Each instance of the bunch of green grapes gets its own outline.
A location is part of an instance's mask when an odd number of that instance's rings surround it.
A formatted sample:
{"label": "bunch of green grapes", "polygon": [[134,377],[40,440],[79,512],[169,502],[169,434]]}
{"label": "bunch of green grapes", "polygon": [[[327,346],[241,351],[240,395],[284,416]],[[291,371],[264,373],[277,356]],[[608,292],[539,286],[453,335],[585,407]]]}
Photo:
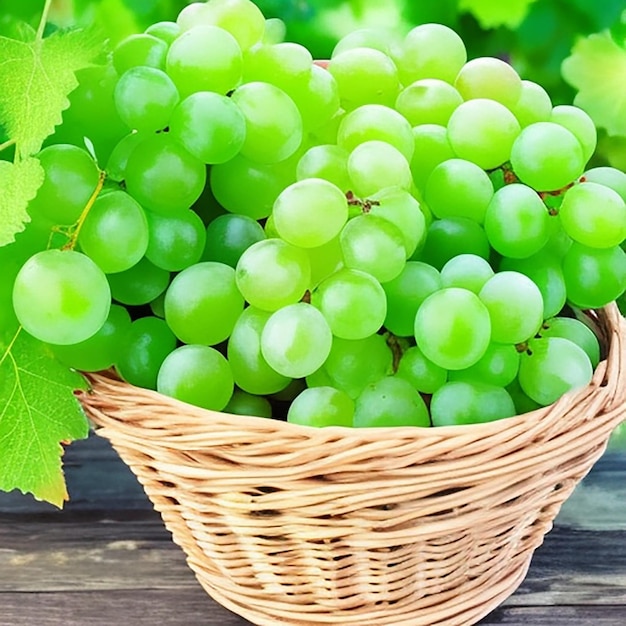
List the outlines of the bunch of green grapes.
{"label": "bunch of green grapes", "polygon": [[[70,144],[52,144],[39,154],[47,178],[29,209],[34,221],[27,232],[55,233],[66,241],[35,253],[19,268],[12,292],[13,311],[25,330],[51,346],[60,360],[79,371],[96,371],[114,366],[124,380],[208,409],[269,417],[287,401],[287,420],[310,426],[434,426],[477,423],[504,418],[553,403],[565,393],[588,384],[603,352],[582,311],[600,308],[621,297],[626,288],[626,173],[610,168],[585,169],[597,143],[595,127],[585,112],[570,106],[555,106],[540,85],[524,80],[504,61],[490,57],[468,60],[462,40],[447,26],[424,24],[397,38],[362,31],[340,41],[329,62],[316,63],[304,46],[277,40],[275,29],[250,0],[212,0],[187,6],[174,22],[162,22],[124,40],[114,49],[106,75],[114,77],[108,119],[119,118],[126,132],[116,140],[103,173],[85,150]],[[97,130],[110,139],[120,128],[112,123]]]}

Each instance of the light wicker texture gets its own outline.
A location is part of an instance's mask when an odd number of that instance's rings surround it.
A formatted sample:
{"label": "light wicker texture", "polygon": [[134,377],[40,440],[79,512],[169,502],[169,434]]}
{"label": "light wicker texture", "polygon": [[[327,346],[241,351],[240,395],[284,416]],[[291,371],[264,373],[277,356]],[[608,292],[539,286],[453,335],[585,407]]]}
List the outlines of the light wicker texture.
{"label": "light wicker texture", "polygon": [[603,452],[611,432],[624,418],[626,387],[623,380],[626,358],[621,316],[614,304],[597,313],[597,323],[609,357],[598,366],[591,385],[542,410],[483,425],[424,429],[407,427],[378,429],[308,428],[268,419],[236,416],[199,409],[102,375],[92,375],[92,392],[80,397],[89,416],[137,476],[204,588],[215,600],[258,625],[287,624],[309,626],[321,624],[419,626],[474,624],[514,592],[525,576],[534,550],[541,544],[564,500]]}

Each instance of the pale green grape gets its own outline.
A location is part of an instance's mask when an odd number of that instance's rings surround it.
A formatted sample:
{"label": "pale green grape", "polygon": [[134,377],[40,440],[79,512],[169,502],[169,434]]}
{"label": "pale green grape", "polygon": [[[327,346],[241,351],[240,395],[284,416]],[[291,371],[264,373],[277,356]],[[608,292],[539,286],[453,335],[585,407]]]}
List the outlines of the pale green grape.
{"label": "pale green grape", "polygon": [[498,167],[510,159],[512,146],[521,129],[520,125],[515,117],[507,107],[497,101],[483,98],[476,98],[460,104],[452,113],[448,123],[448,139],[452,148],[458,157],[475,163],[483,169],[488,170]]}
{"label": "pale green grape", "polygon": [[517,378],[505,388],[513,400],[517,414],[523,414],[541,408],[541,405],[530,398],[522,389],[519,383],[519,379]]}
{"label": "pale green grape", "polygon": [[263,356],[261,350],[261,337],[263,329],[271,314],[249,305],[242,313],[236,322],[228,341],[227,354],[235,382],[238,387],[251,394],[268,394],[277,392],[287,387],[291,379],[280,374],[270,367]]}
{"label": "pale green grape", "polygon": [[19,271],[15,279],[12,298],[15,315],[24,329],[36,338],[44,342],[63,345],[81,342],[95,334],[104,324],[109,313],[111,294],[104,272],[88,257],[72,250],[63,251],[53,249],[39,252],[29,258]]}
{"label": "pale green grape", "polygon": [[410,163],[410,167],[414,183],[422,191],[432,171],[438,164],[455,157],[455,155],[449,143],[447,135],[447,129],[443,126],[431,124],[425,124],[413,127],[413,134],[415,146],[413,157]]}
{"label": "pale green grape", "polygon": [[396,110],[404,116],[412,126],[426,124],[447,125],[450,117],[457,107],[463,103],[463,99],[457,90],[447,82],[437,79],[423,79],[414,82],[406,87],[398,96],[395,105]]}
{"label": "pale green grape", "polygon": [[270,403],[265,397],[251,394],[239,389],[235,389],[231,398],[223,410],[226,413],[248,416],[252,416],[272,418],[272,407]]}
{"label": "pale green grape", "polygon": [[406,263],[400,274],[394,279],[383,284],[387,300],[387,312],[384,324],[387,329],[398,336],[409,337],[413,335],[416,312],[428,296],[442,288],[442,280],[438,271],[433,267],[425,263],[411,261]]}
{"label": "pale green grape", "polygon": [[425,200],[433,214],[440,218],[468,218],[480,224],[484,223],[485,213],[494,193],[493,185],[487,174],[476,164],[466,160],[455,158],[443,162],[435,167],[427,180],[424,195]]}
{"label": "pale green grape", "polygon": [[206,10],[206,2],[193,2],[186,6],[179,12],[176,22],[181,31],[185,31],[200,23],[203,18],[203,15]]}
{"label": "pale green grape", "polygon": [[424,355],[418,346],[412,346],[402,354],[397,371],[396,376],[407,380],[419,393],[432,394],[447,382],[448,375],[448,371],[434,363]]}
{"label": "pale green grape", "polygon": [[491,336],[493,341],[500,343],[517,344],[525,341],[532,337],[539,329],[543,320],[543,299],[540,291],[533,281],[523,274],[512,271],[501,271],[488,280],[479,293],[480,300],[487,308],[491,322]]}
{"label": "pale green grape", "polygon": [[193,344],[215,345],[227,339],[230,335],[236,322],[244,308],[244,301],[236,286],[234,269],[226,264],[211,262],[203,262],[190,266],[175,276],[167,290],[164,305],[166,322],[177,337],[184,343]]}
{"label": "pale green grape", "polygon": [[144,256],[137,264],[127,270],[113,274],[107,276],[113,298],[121,303],[129,305],[139,305],[148,304],[165,291],[170,281],[170,276],[169,272],[153,264]]}
{"label": "pale green grape", "polygon": [[570,340],[584,350],[589,358],[593,368],[597,366],[600,360],[600,346],[597,338],[589,326],[576,318],[557,317],[545,320],[540,330],[541,337],[560,337]]}
{"label": "pale green grape", "polygon": [[269,311],[274,311],[300,300],[309,286],[311,272],[309,259],[305,251],[281,240],[272,238],[260,241],[252,245],[243,252],[236,266],[236,284],[246,301],[258,308]]}
{"label": "pale green grape", "polygon": [[269,18],[265,20],[265,27],[262,39],[262,43],[273,44],[284,41],[286,36],[286,23],[280,18]]}
{"label": "pale green grape", "polygon": [[303,378],[315,372],[327,358],[332,342],[332,335],[329,325],[320,311],[313,306],[304,302],[300,302],[283,307],[273,313],[264,326],[261,337],[261,348],[263,356],[269,365],[280,374],[293,378]]}
{"label": "pale green grape", "polygon": [[327,278],[343,267],[343,259],[339,237],[336,237],[327,243],[321,246],[313,248],[307,248],[306,250],[311,266],[311,272],[310,289],[314,288]]}
{"label": "pale green grape", "polygon": [[319,178],[310,178],[296,182],[284,189],[278,197],[273,208],[274,225],[280,237],[289,243],[303,248],[312,248],[322,246],[338,236],[348,219],[348,206],[345,194],[334,184]]}
{"label": "pale green grape", "polygon": [[216,217],[210,222],[206,230],[206,243],[201,259],[205,261],[215,261],[229,265],[235,268],[243,252],[253,244],[266,238],[263,228],[257,221],[245,215],[227,214]]}
{"label": "pale green grape", "polygon": [[430,427],[431,423],[429,413],[423,399],[408,381],[398,377],[388,376],[367,386],[356,400],[353,426],[361,428],[373,427],[406,426]]}
{"label": "pale green grape", "polygon": [[357,270],[344,268],[338,271],[326,279],[313,291],[311,299],[313,305],[320,309],[335,336],[345,339],[362,339],[377,332],[383,324],[386,314],[386,299],[384,290],[378,281],[371,275]]}
{"label": "pale green grape", "polygon": [[334,57],[347,50],[355,48],[371,48],[389,55],[392,47],[395,42],[395,37],[394,33],[378,28],[360,28],[347,33],[338,42],[333,49],[330,58]]}
{"label": "pale green grape", "polygon": [[567,129],[553,122],[538,122],[526,126],[516,138],[511,151],[511,164],[516,175],[524,183],[538,191],[547,191],[558,190],[572,182],[582,174],[585,162],[581,145],[574,135]]}
{"label": "pale green grape", "polygon": [[122,75],[130,68],[138,66],[146,66],[160,69],[164,69],[168,45],[165,41],[150,34],[133,34],[120,41],[113,50],[112,58],[113,64],[118,74]]}
{"label": "pale green grape", "polygon": [[565,192],[559,211],[560,220],[564,230],[574,241],[592,248],[608,248],[621,244],[626,237],[626,204],[619,194],[608,187],[594,182],[585,182],[573,186]]}
{"label": "pale green grape", "polygon": [[531,399],[543,406],[551,404],[560,398],[564,393],[581,388],[590,383],[593,373],[592,365],[587,355],[579,346],[568,340],[560,337],[547,337],[533,340],[529,342],[529,351],[521,355],[519,375],[519,382],[522,389]]}
{"label": "pale green grape", "polygon": [[350,188],[350,181],[347,169],[347,164],[349,153],[339,146],[332,144],[312,146],[304,153],[298,162],[297,166],[296,175],[298,180],[310,178],[320,178],[329,181],[345,192]]}
{"label": "pale green grape", "polygon": [[473,254],[460,254],[447,261],[441,270],[441,283],[443,287],[458,287],[466,289],[478,294],[486,282],[494,275],[494,271],[488,261],[481,257]]}
{"label": "pale green grape", "polygon": [[560,125],[571,131],[580,143],[582,148],[584,162],[588,162],[596,149],[597,141],[597,133],[595,125],[591,117],[580,108],[569,105],[560,105],[555,107],[552,111],[549,121]]}
{"label": "pale green grape", "polygon": [[354,411],[354,402],[348,395],[341,391],[328,386],[320,386],[306,389],[299,395],[295,399],[290,406],[287,415],[288,422],[301,425],[317,427],[336,426],[352,427]]}
{"label": "pale green grape", "polygon": [[120,272],[128,269],[137,263],[144,255],[148,247],[149,233],[146,215],[141,206],[129,195],[123,191],[117,190],[98,196],[83,223],[78,239],[82,252],[88,256],[106,273]]}
{"label": "pale green grape", "polygon": [[430,406],[433,426],[453,426],[484,423],[513,416],[517,413],[512,398],[504,388],[479,382],[459,381],[452,381],[439,388],[433,395]]}
{"label": "pale green grape", "polygon": [[176,338],[163,320],[155,317],[143,317],[132,322],[121,339],[115,363],[116,369],[119,375],[130,384],[149,389],[156,389],[158,371],[166,357],[176,348]]}
{"label": "pale green grape", "polygon": [[522,90],[521,79],[513,67],[504,61],[493,57],[480,57],[468,61],[460,70],[454,82],[456,88],[465,100],[469,100],[478,98],[494,100],[502,104],[506,107],[514,107],[520,97]]}
{"label": "pale green grape", "polygon": [[603,166],[605,167],[596,167],[586,171],[583,175],[584,181],[597,183],[609,188],[618,193],[626,203],[626,174],[620,170],[613,167]]}
{"label": "pale green grape", "polygon": [[126,174],[126,169],[129,157],[132,152],[148,135],[147,133],[131,132],[123,137],[115,146],[111,152],[106,166],[106,170],[108,178],[114,181],[119,182],[124,181]]}
{"label": "pale green grape", "polygon": [[449,376],[449,381],[464,381],[489,384],[499,387],[506,387],[516,379],[519,370],[520,354],[514,345],[508,344],[491,343],[482,357],[474,365],[462,370],[450,371]]}
{"label": "pale green grape", "polygon": [[552,103],[550,97],[544,88],[534,82],[526,80],[522,80],[520,97],[515,104],[509,107],[517,119],[521,127],[525,127],[535,122],[550,121],[550,117],[552,113]]}
{"label": "pale green grape", "polygon": [[291,42],[283,42],[275,44],[259,44],[248,50],[244,56],[243,83],[258,81],[272,84],[289,93],[294,86],[301,80],[305,80],[313,63],[312,55],[305,46]]}
{"label": "pale green grape", "polygon": [[157,390],[161,393],[187,403],[211,410],[220,411],[226,406],[230,399],[234,389],[233,376],[229,363],[223,355],[213,348],[202,345],[184,345],[174,350],[165,358],[158,372],[157,385]]}
{"label": "pale green grape", "polygon": [[231,33],[238,42],[242,50],[246,50],[261,40],[265,30],[265,19],[260,9],[251,0],[211,0],[205,4],[205,9],[201,13],[200,19],[202,23],[212,24],[220,27]]}
{"label": "pale green grape", "polygon": [[491,325],[489,311],[474,293],[468,290],[454,287],[442,289],[428,296],[419,308],[415,319],[414,330],[417,345],[428,359],[443,368],[449,370],[463,369],[471,366],[483,356],[489,345],[491,334]]}
{"label": "pale green grape", "polygon": [[517,183],[512,183],[504,186],[495,193],[486,210],[484,227],[491,246],[499,253],[506,257],[519,258],[528,257],[536,253],[546,245],[550,236],[549,214],[546,206],[537,193],[528,186]]}
{"label": "pale green grape", "polygon": [[162,40],[169,45],[181,34],[181,28],[176,22],[168,21],[160,21],[162,22],[157,22],[147,27],[145,33]]}

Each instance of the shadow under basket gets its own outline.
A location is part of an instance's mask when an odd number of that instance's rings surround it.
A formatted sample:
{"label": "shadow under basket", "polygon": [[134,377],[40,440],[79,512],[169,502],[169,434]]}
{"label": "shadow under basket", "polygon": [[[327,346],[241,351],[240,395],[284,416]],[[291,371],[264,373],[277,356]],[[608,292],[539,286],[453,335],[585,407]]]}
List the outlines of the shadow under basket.
{"label": "shadow under basket", "polygon": [[613,304],[591,315],[607,357],[597,368],[590,386],[566,395],[549,407],[495,422],[461,427],[353,429],[334,427],[316,429],[264,418],[244,417],[203,410],[100,374],[88,375],[93,388],[79,398],[100,435],[107,438],[136,475],[203,587],[216,601],[255,624],[266,626],[339,624],[417,626],[474,624],[513,593],[525,577],[534,550],[541,544],[562,504],[603,452],[612,430],[624,420],[626,346],[619,309]]}

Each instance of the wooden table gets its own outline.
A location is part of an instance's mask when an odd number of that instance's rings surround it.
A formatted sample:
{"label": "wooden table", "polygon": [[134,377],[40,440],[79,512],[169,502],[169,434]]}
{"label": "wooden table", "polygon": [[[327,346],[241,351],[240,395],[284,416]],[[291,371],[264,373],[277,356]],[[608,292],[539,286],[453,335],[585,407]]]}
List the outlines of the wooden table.
{"label": "wooden table", "polygon": [[[196,581],[179,548],[175,546],[134,478],[103,439],[94,437],[72,445],[66,455],[66,471],[72,500],[63,512],[16,493],[0,494],[0,626],[245,626],[250,623],[224,609],[211,600]],[[562,509],[555,527],[536,554],[527,578],[516,594],[484,620],[480,625],[553,626],[626,626],[626,450],[606,454]]]}

